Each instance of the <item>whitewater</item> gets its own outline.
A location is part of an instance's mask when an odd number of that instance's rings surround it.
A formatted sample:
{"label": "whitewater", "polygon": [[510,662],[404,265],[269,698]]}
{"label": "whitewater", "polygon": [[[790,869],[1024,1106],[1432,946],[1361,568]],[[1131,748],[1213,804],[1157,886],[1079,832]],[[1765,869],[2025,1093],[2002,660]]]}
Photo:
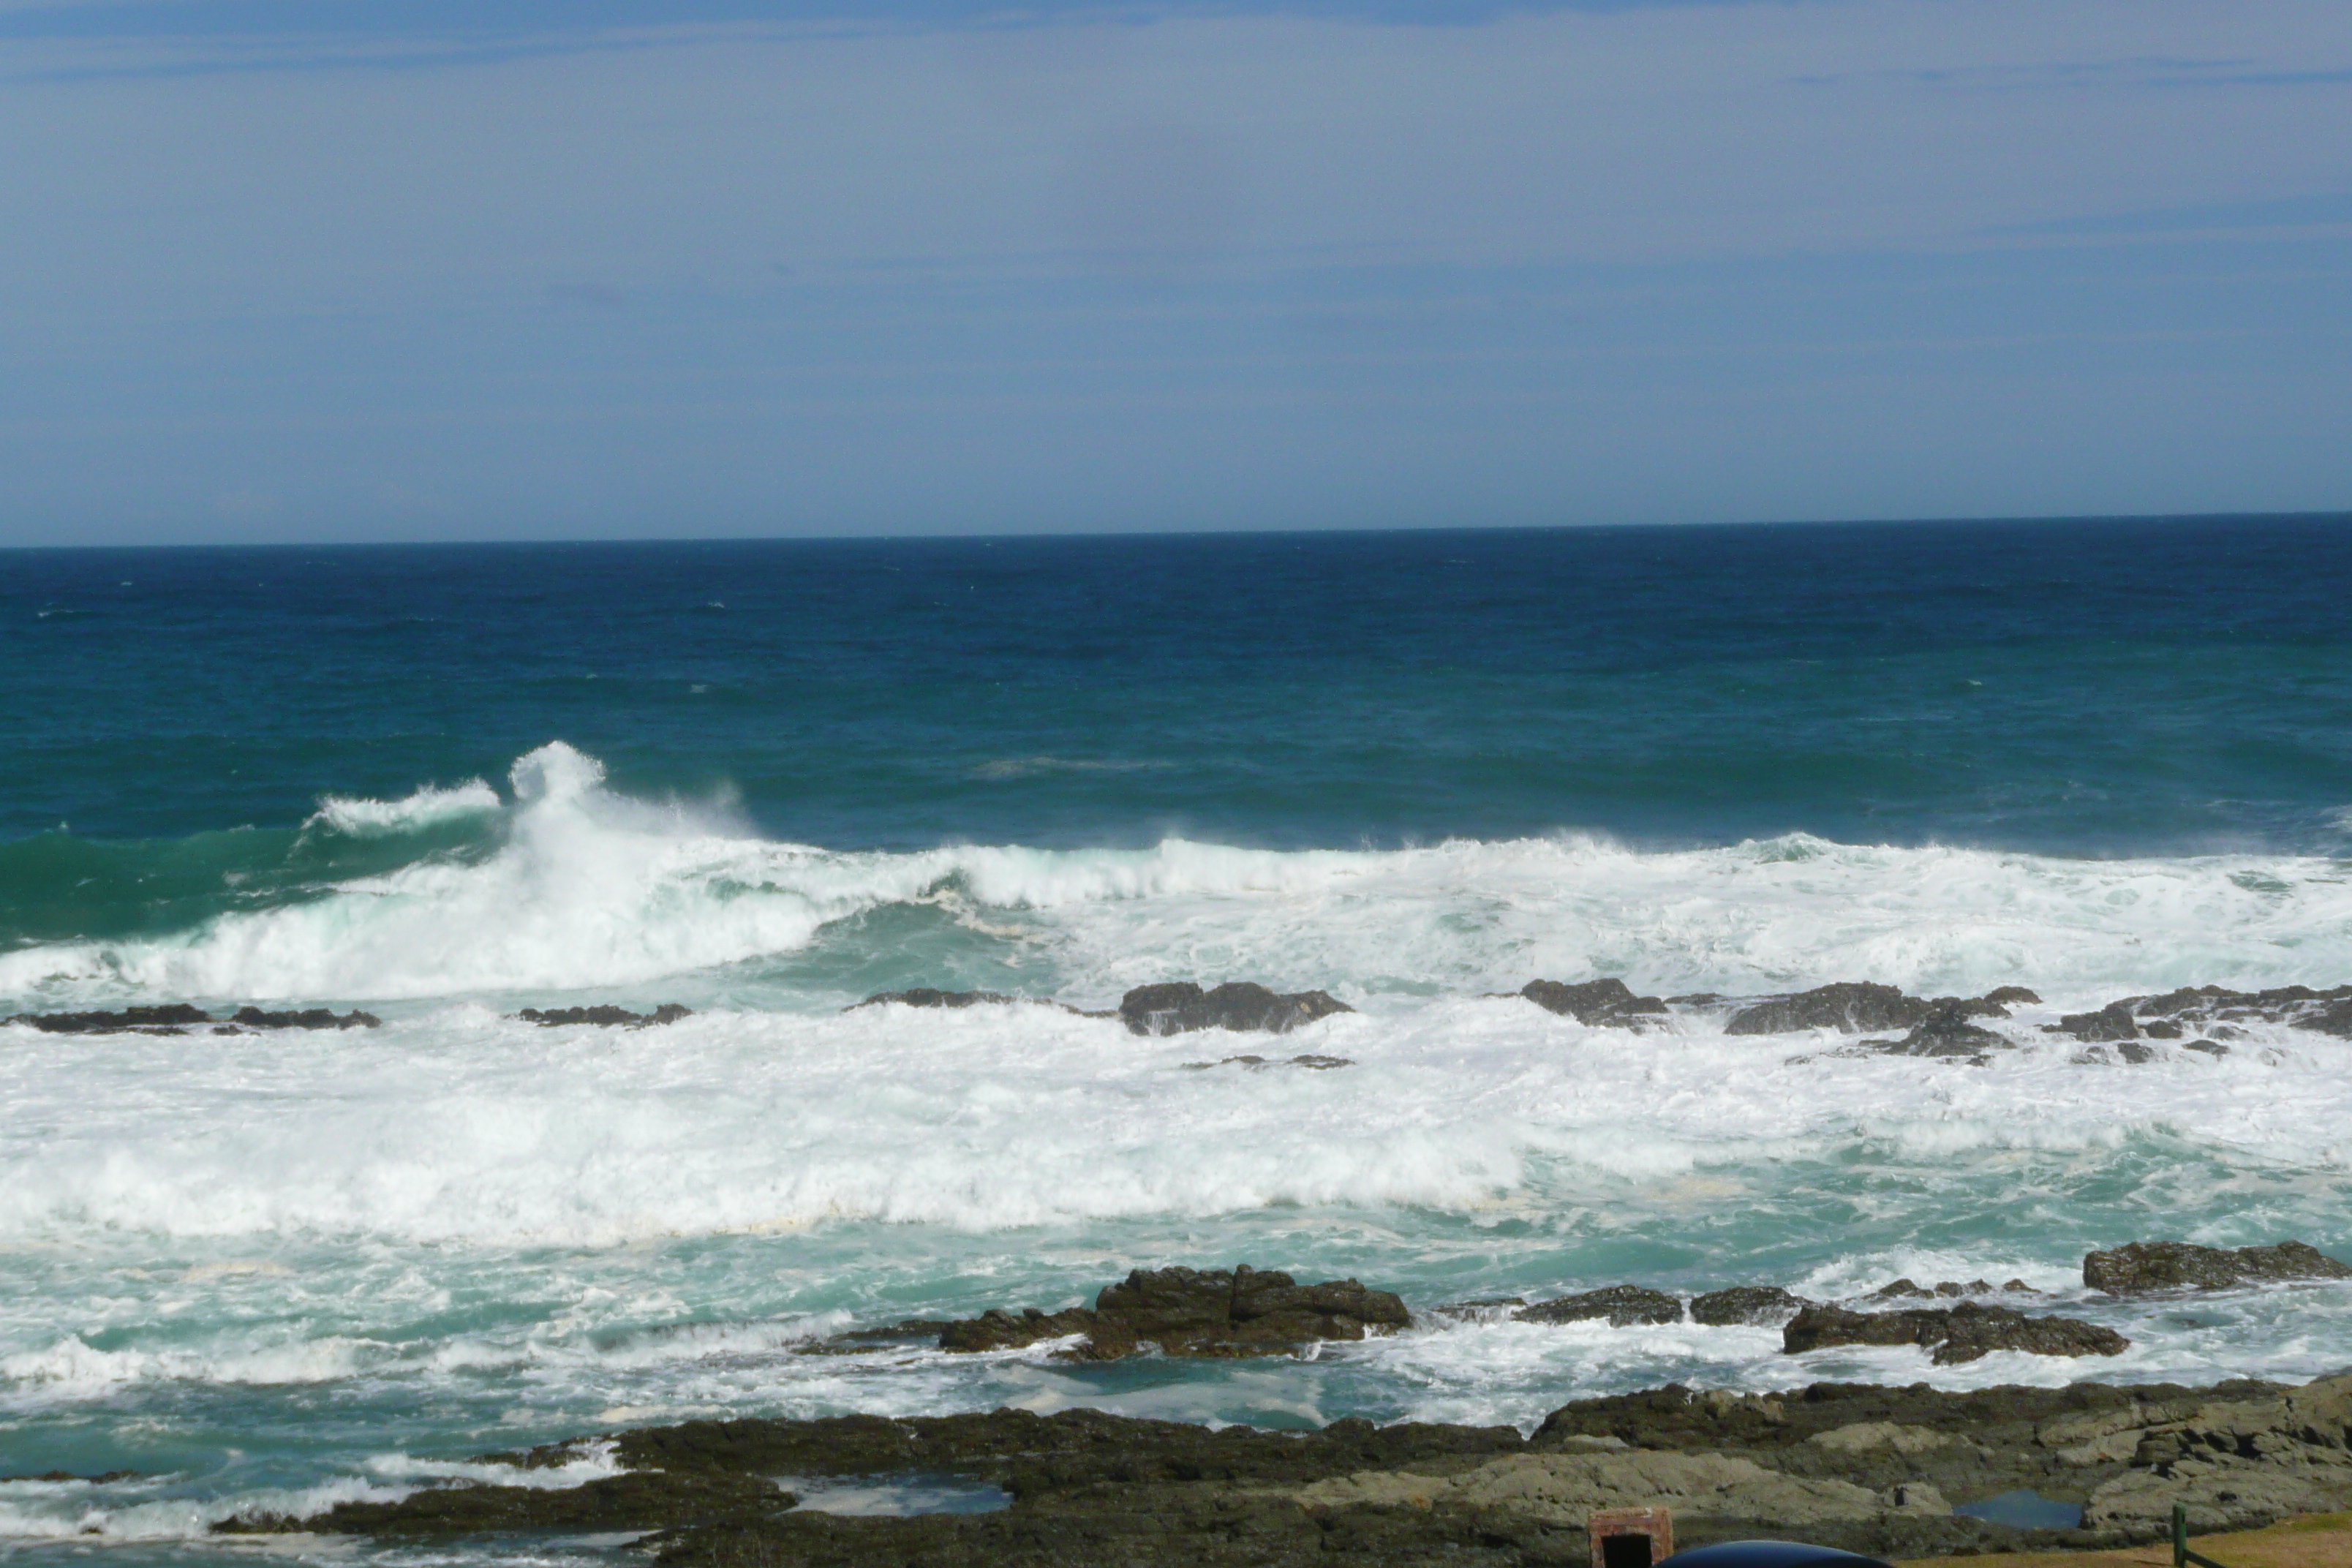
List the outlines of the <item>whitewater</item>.
{"label": "whitewater", "polygon": [[[336,707],[290,681],[215,763],[110,755],[61,701],[45,773],[6,773],[15,836],[0,841],[0,1016],[164,1004],[366,1010],[378,1027],[69,1035],[0,1026],[0,1556],[98,1550],[126,1564],[213,1563],[212,1523],[476,1478],[568,1486],[611,1472],[601,1448],[552,1471],[474,1465],[476,1455],[690,1416],[1072,1408],[1282,1427],[1361,1416],[1532,1426],[1570,1397],[1667,1384],[1764,1391],[1824,1379],[1944,1385],[2310,1378],[2352,1366],[2352,1289],[2305,1282],[2149,1305],[2084,1289],[2083,1253],[2137,1238],[2242,1246],[2293,1237],[2352,1255],[2352,1042],[2278,1023],[2245,1024],[2219,1056],[2162,1043],[2128,1063],[2045,1026],[2127,995],[2352,983],[2352,880],[2332,692],[2301,644],[2259,679],[2153,657],[2115,679],[2167,684],[2165,700],[2040,687],[1976,721],[1974,688],[2053,661],[1979,645],[1790,658],[1775,694],[1706,617],[1745,590],[1727,578],[1681,584],[1679,638],[1645,667],[1630,649],[1659,618],[1584,601],[1575,647],[1608,670],[1495,650],[1535,672],[1507,692],[1395,667],[1375,694],[1316,650],[1346,642],[1346,616],[1297,577],[1267,589],[1318,630],[1286,646],[1282,700],[1250,696],[1257,667],[1104,676],[1177,737],[1163,743],[1031,670],[1034,722],[950,725],[935,684],[871,680],[876,601],[844,600],[835,658],[784,694],[676,651],[731,634],[716,610],[564,639],[521,601],[453,620],[512,642],[505,656],[351,653],[378,684]],[[1043,1348],[972,1356],[840,1336],[907,1320],[1080,1303],[1133,1267],[1241,1263],[1396,1289],[1416,1315],[1409,1331],[1265,1362],[1061,1363]],[[1744,1283],[1843,1299],[1895,1280],[2022,1280],[2047,1310],[2118,1328],[2132,1348],[2092,1363],[2006,1352],[1940,1368],[1912,1346],[1785,1352],[1774,1328],[1525,1323],[1454,1304],[1638,1283],[1685,1295]],[[1865,1052],[1833,1029],[1731,1034],[1732,1003],[1842,980],[1947,996],[2027,986],[1983,1064]],[[1351,1009],[1285,1034],[1133,1035],[1111,1011],[1132,986],[1186,980],[1324,991]],[[1606,977],[1675,1004],[1643,1029],[1583,1025],[1516,994],[1528,981]],[[499,749],[423,742],[452,682],[493,677]],[[1306,707],[1379,727],[1412,707],[1448,718],[1356,756],[1339,728],[1290,753]],[[184,595],[156,609],[152,658],[201,673],[212,636]],[[691,1014],[658,1027],[539,1026],[524,1008],[676,1004]],[[1866,779],[1839,770],[1856,721],[1821,717],[1895,691]],[[1502,743],[1481,702],[1534,734],[1545,680],[1572,713],[1501,761],[1447,762]],[[325,647],[439,637],[408,614],[342,627],[320,612]],[[1969,723],[1967,764],[1903,774],[1900,750]],[[862,1002],[915,986],[1010,997],[956,1010]],[[1641,679],[1656,722],[1638,733],[1590,721]],[[0,624],[0,636],[96,637],[97,613]],[[2142,715],[2131,747],[2094,752],[2091,711]],[[675,595],[749,617],[758,580]],[[1660,772],[1648,759],[1667,729],[1711,752]],[[960,645],[925,668],[1030,668]],[[359,711],[375,727],[359,752],[315,739]],[[254,625],[223,569],[217,636]],[[2229,729],[2255,691],[2307,705]],[[753,624],[756,638],[819,613],[798,599]],[[593,1541],[534,1548],[548,1562],[609,1558]],[[1017,593],[981,629],[1011,637]],[[445,591],[422,570],[404,606]]]}

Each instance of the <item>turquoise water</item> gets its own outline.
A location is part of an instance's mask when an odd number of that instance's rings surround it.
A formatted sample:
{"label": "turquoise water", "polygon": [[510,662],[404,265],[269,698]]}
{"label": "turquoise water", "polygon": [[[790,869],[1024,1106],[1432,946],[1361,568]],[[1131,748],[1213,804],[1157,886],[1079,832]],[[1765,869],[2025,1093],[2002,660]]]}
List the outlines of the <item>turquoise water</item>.
{"label": "turquoise water", "polygon": [[[2310,1285],[2131,1307],[2082,1295],[2082,1251],[2135,1237],[2310,1242],[2352,1257],[2352,1045],[2258,1027],[2221,1060],[2168,1049],[2141,1067],[2089,1066],[2035,1027],[2061,1012],[2173,985],[2352,982],[2352,531],[2342,520],[404,550],[56,552],[0,557],[0,1011],[152,1001],[366,1007],[380,1030],[167,1038],[0,1034],[0,1476],[139,1469],[130,1481],[0,1484],[0,1554],[214,1563],[211,1520],[427,1485],[475,1453],[689,1415],[1067,1406],[1284,1426],[1362,1415],[1530,1423],[1571,1396],[1664,1383],[1770,1389],[1825,1377],[1948,1383],[2315,1375],[2352,1364],[2352,1291]],[[1397,1288],[1423,1318],[1412,1332],[1280,1363],[1069,1367],[1039,1354],[805,1353],[845,1327],[1079,1299],[1135,1265],[1245,1262]],[[1837,1296],[1895,1278],[2024,1279],[2135,1342],[2095,1366],[2003,1355],[1949,1369],[1900,1350],[1781,1355],[1773,1330],[1519,1325],[1428,1308],[1634,1280],[1685,1291],[1750,1281]],[[1583,1027],[1495,992],[1607,973],[1664,995],[1876,979],[1929,994],[2033,986],[1991,1066],[1825,1055],[1831,1037],[1731,1037],[1701,1007],[1649,1034]],[[1223,1034],[1151,1040],[1050,1008],[839,1011],[876,989],[942,984],[1108,1005],[1130,985],[1181,977],[1327,988],[1359,1009],[1275,1043]],[[523,1005],[675,1001],[698,1011],[667,1029],[538,1029],[506,1016]],[[1337,1071],[1187,1066],[1247,1051],[1348,1058]],[[609,1549],[576,1542],[515,1549],[568,1562]],[[471,1547],[358,1554],[440,1563]]]}

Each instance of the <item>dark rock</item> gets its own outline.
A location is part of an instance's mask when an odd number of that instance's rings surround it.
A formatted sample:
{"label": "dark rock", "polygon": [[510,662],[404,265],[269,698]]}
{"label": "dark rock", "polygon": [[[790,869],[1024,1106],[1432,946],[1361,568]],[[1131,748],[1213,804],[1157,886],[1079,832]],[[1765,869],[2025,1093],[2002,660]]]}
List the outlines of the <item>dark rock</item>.
{"label": "dark rock", "polygon": [[2210,1038],[2200,1038],[2186,1042],[2182,1049],[2208,1055],[2217,1058],[2226,1057],[2230,1051],[2230,1047]]}
{"label": "dark rock", "polygon": [[1511,1314],[1517,1321],[1556,1324],[1605,1319],[1613,1326],[1675,1323],[1684,1321],[1685,1310],[1680,1299],[1660,1291],[1628,1284],[1612,1287],[1537,1303]]}
{"label": "dark rock", "polygon": [[2032,1317],[2012,1309],[1967,1302],[1952,1308],[1864,1313],[1820,1303],[1806,1307],[1784,1328],[1784,1353],[1796,1353],[1833,1345],[1919,1345],[1931,1351],[1931,1360],[1938,1366],[1970,1362],[1996,1350],[2013,1350],[2045,1355],[2120,1354],[2131,1342],[2116,1331],[2079,1321],[2056,1317]]}
{"label": "dark rock", "polygon": [[1194,983],[1183,982],[1138,987],[1125,994],[1117,1011],[1130,1031],[1139,1036],[1163,1036],[1211,1028],[1284,1033],[1306,1024],[1354,1009],[1320,991],[1280,994],[1255,983],[1227,983],[1207,992]]}
{"label": "dark rock", "polygon": [[1738,1325],[1779,1326],[1809,1303],[1805,1300],[1779,1287],[1734,1287],[1694,1298],[1689,1308],[1690,1318],[1697,1323],[1718,1326]]}
{"label": "dark rock", "polygon": [[1871,983],[1839,983],[1753,1005],[1733,1014],[1724,1027],[1727,1034],[1741,1036],[1778,1034],[1828,1027],[1849,1033],[1868,1033],[1898,1028],[1911,1029],[1948,1013],[1961,1020],[1980,1016],[2007,1016],[2007,1005],[1990,996],[1971,999],[1953,997],[1925,999],[1909,996],[1896,987]]}
{"label": "dark rock", "polygon": [[2038,1005],[2042,1000],[2037,994],[2022,986],[2011,985],[1995,988],[1981,998],[1985,1002],[2004,1006],[2022,1005]]}
{"label": "dark rock", "polygon": [[1213,1062],[1204,1061],[1181,1064],[1184,1070],[1201,1071],[1229,1065],[1237,1066],[1253,1070],[1271,1066],[1285,1065],[1314,1070],[1328,1070],[1355,1065],[1352,1059],[1321,1055],[1307,1054],[1294,1057],[1282,1063],[1273,1063],[1257,1055],[1242,1055],[1224,1058]]}
{"label": "dark rock", "polygon": [[212,1022],[211,1015],[188,1004],[133,1006],[118,1012],[98,1011],[41,1015],[21,1014],[5,1019],[5,1023],[26,1026],[47,1034],[100,1034],[161,1031],[184,1032],[184,1026]]}
{"label": "dark rock", "polygon": [[1541,979],[1530,981],[1518,994],[1554,1014],[1570,1016],[1586,1026],[1637,1026],[1640,1023],[1668,1014],[1667,1004],[1655,996],[1638,996],[1619,978],[1604,978],[1573,984]]}
{"label": "dark rock", "polygon": [[2066,1034],[2084,1042],[2118,1042],[2143,1038],[2175,1039],[2193,1029],[2207,1034],[2228,1032],[2231,1026],[2252,1023],[2285,1025],[2352,1039],[2352,984],[2324,991],[2295,985],[2246,994],[2210,985],[2155,995],[2122,998],[2092,1012],[2063,1016],[2049,1031]]}
{"label": "dark rock", "polygon": [[1074,1308],[1052,1314],[1032,1308],[1018,1315],[1000,1310],[947,1326],[940,1337],[940,1348],[955,1352],[1012,1349],[1076,1333],[1087,1338],[1071,1352],[1076,1359],[1114,1360],[1151,1342],[1168,1355],[1221,1357],[1281,1354],[1315,1341],[1360,1341],[1369,1331],[1409,1328],[1411,1319],[1399,1297],[1346,1279],[1301,1287],[1289,1274],[1242,1267],[1232,1270],[1139,1269],[1100,1292],[1094,1309]]}
{"label": "dark rock", "polygon": [[723,1520],[749,1521],[792,1508],[797,1500],[766,1477],[724,1473],[677,1473],[641,1470],[593,1480],[580,1487],[553,1489],[475,1484],[429,1488],[396,1503],[346,1501],[304,1520],[269,1513],[229,1519],[212,1527],[219,1534],[268,1534],[320,1531],[387,1538],[457,1535],[500,1530],[641,1531]]}
{"label": "dark rock", "polygon": [[1902,1277],[1871,1293],[1873,1299],[1887,1300],[1892,1299],[1931,1298],[1935,1292],[1920,1287],[1907,1277]]}
{"label": "dark rock", "polygon": [[[1732,1485],[1675,1494],[1676,1535],[1684,1546],[1780,1533],[1890,1560],[2035,1547],[2110,1548],[2164,1540],[2173,1501],[2187,1502],[2193,1529],[2245,1528],[2352,1501],[2342,1434],[2352,1426],[2352,1378],[2291,1388],[2239,1380],[2208,1389],[2082,1384],[1957,1391],[1827,1384],[1767,1395],[1668,1388],[1576,1401],[1553,1412],[1527,1441],[1512,1429],[1340,1419],[1318,1431],[1221,1430],[1074,1408],[1048,1416],[1017,1409],[939,1417],[705,1420],[614,1434],[607,1441],[624,1474],[578,1489],[464,1485],[427,1488],[395,1504],[345,1504],[306,1520],[233,1520],[222,1532],[310,1528],[409,1540],[529,1530],[660,1530],[641,1547],[670,1568],[1561,1568],[1586,1558],[1585,1512],[1602,1491],[1655,1488],[1654,1472],[1718,1475]],[[796,1509],[770,1477],[954,1477],[1001,1487],[1012,1506],[992,1514],[861,1518]],[[1938,1512],[1938,1495],[1965,1501],[2027,1489],[2086,1508],[2083,1530],[2027,1531]],[[477,1461],[543,1470],[581,1458],[576,1441]],[[1740,1507],[1740,1492],[1778,1496]]]}
{"label": "dark rock", "polygon": [[513,1017],[545,1027],[581,1026],[640,1027],[668,1025],[692,1016],[692,1009],[677,1004],[663,1004],[649,1014],[641,1014],[614,1005],[579,1006],[559,1009],[523,1008]]}
{"label": "dark rock", "polygon": [[20,1482],[58,1483],[65,1482],[82,1482],[91,1485],[102,1485],[143,1479],[143,1472],[133,1469],[119,1469],[86,1476],[68,1471],[54,1469],[38,1474],[0,1477],[0,1485]]}
{"label": "dark rock", "polygon": [[341,1016],[326,1008],[272,1012],[249,1005],[239,1008],[231,1021],[248,1029],[273,1029],[298,1028],[308,1030],[381,1027],[382,1020],[375,1016],[356,1010]]}
{"label": "dark rock", "polygon": [[2005,1036],[1968,1022],[1969,1016],[1961,1005],[1939,1005],[1900,1041],[1874,1042],[1875,1048],[1889,1054],[1943,1058],[1963,1058],[1981,1063],[1989,1050],[2011,1048],[2011,1043]]}
{"label": "dark rock", "polygon": [[843,1010],[851,1011],[889,1004],[895,1004],[918,1008],[961,1009],[976,1005],[1014,1004],[1027,999],[1005,994],[982,991],[948,991],[927,987],[918,987],[905,990],[874,994]]}
{"label": "dark rock", "polygon": [[2176,1289],[2220,1289],[2252,1282],[2352,1278],[2352,1268],[2297,1240],[2272,1246],[2221,1249],[2175,1242],[2136,1243],[2110,1250],[2089,1252],[2084,1261],[2083,1277],[2086,1287],[2121,1297]]}
{"label": "dark rock", "polygon": [[2006,1293],[2016,1293],[2037,1294],[2041,1293],[2021,1279],[2013,1278],[2003,1283],[2000,1289]]}

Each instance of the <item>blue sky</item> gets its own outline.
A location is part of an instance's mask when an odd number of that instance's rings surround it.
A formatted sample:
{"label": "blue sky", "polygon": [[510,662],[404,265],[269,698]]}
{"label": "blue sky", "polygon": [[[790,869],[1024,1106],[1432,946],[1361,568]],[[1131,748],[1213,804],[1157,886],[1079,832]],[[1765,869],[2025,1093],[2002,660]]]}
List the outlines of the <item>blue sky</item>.
{"label": "blue sky", "polygon": [[0,544],[1474,524],[2352,509],[2352,34],[2340,0],[1819,0],[1543,5],[1305,3],[1150,6],[366,0],[0,0]]}

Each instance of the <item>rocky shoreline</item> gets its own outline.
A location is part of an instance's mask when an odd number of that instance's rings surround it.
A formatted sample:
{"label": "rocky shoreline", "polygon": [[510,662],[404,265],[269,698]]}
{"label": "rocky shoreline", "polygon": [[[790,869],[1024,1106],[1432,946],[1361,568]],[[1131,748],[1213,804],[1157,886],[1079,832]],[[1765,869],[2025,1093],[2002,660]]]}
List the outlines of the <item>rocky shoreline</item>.
{"label": "rocky shoreline", "polygon": [[[1599,1508],[1662,1503],[1673,1509],[1682,1544],[1779,1534],[1882,1556],[2132,1544],[2162,1538],[2177,1499],[2199,1531],[2253,1528],[2290,1515],[2352,1507],[2352,1375],[2292,1387],[2242,1380],[2205,1388],[2085,1384],[1968,1392],[1822,1384],[1768,1395],[1663,1390],[1569,1403],[1526,1436],[1514,1428],[1341,1420],[1318,1430],[1218,1429],[1076,1410],[900,1418],[698,1421],[481,1457],[479,1462],[545,1470],[603,1450],[622,1471],[572,1489],[465,1483],[431,1487],[397,1502],[345,1502],[307,1519],[254,1515],[215,1527],[227,1535],[321,1531],[407,1540],[509,1531],[644,1531],[638,1545],[663,1564],[1058,1564],[1108,1561],[1145,1568],[1248,1563],[1490,1564],[1582,1563],[1587,1517]],[[953,1481],[1002,1491],[996,1511],[850,1517],[801,1505],[794,1489],[839,1479]],[[1956,1507],[2021,1490],[2083,1510],[2074,1529],[2020,1529],[1954,1511]]]}

